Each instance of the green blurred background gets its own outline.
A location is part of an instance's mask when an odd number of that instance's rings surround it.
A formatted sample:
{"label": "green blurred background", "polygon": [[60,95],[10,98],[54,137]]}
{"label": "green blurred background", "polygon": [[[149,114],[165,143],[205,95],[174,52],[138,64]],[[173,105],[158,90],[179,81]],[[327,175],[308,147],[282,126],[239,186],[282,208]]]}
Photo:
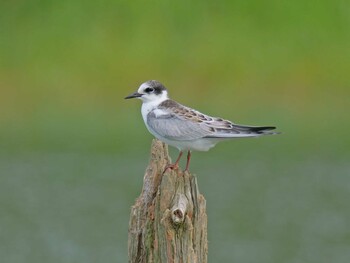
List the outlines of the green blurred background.
{"label": "green blurred background", "polygon": [[[226,118],[242,124],[261,125],[276,125],[284,134],[257,139],[238,140],[223,144],[206,153],[194,153],[191,170],[198,175],[200,189],[206,198],[208,213],[209,262],[271,263],[324,262],[350,262],[350,142],[349,138],[350,52],[350,6],[346,0],[297,1],[142,1],[20,0],[0,2],[0,248],[1,262],[127,262],[127,234],[130,207],[140,192],[152,137],[145,128],[140,113],[140,101],[123,101],[125,96],[134,91],[146,80],[157,79],[166,85],[174,99],[209,114]],[[177,152],[173,149],[170,154],[175,158]]]}

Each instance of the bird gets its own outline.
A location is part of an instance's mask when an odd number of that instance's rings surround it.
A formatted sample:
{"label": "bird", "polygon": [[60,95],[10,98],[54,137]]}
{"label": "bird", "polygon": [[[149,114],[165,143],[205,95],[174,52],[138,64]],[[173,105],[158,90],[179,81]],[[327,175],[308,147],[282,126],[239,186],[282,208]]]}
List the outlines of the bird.
{"label": "bird", "polygon": [[277,128],[273,126],[249,126],[236,124],[228,120],[222,118],[209,116],[189,107],[183,105],[169,98],[168,91],[163,84],[156,80],[150,80],[141,84],[137,91],[124,98],[129,99],[136,98],[142,100],[141,112],[145,124],[149,132],[158,139],[163,142],[178,149],[179,153],[175,163],[166,165],[163,173],[168,169],[178,169],[180,160],[184,151],[187,151],[187,159],[185,171],[189,171],[189,167],[192,151],[207,151],[220,142],[235,138],[259,137],[265,135],[273,135],[279,133],[274,131]]}

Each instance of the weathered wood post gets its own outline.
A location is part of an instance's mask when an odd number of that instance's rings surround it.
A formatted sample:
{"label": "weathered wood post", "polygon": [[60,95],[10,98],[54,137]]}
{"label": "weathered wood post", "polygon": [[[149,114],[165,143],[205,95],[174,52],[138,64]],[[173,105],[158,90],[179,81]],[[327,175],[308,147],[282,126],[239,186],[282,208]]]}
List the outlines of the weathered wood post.
{"label": "weathered wood post", "polygon": [[167,145],[157,140],[153,140],[151,151],[151,159],[144,176],[144,182],[142,191],[131,210],[129,225],[129,234],[128,247],[129,263],[207,263],[207,225],[206,202],[203,196],[199,194],[196,177],[188,173],[184,173],[180,171],[168,171],[162,175],[164,168],[170,161]]}

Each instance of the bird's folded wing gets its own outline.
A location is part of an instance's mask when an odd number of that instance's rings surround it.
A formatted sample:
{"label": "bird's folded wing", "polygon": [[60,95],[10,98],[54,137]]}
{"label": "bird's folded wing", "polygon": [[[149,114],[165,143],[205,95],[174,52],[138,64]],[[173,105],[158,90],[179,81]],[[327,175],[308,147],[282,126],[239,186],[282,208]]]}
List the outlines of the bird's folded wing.
{"label": "bird's folded wing", "polygon": [[156,116],[153,112],[150,112],[147,117],[147,123],[150,129],[151,129],[156,133],[165,138],[175,140],[193,140],[205,137],[210,135],[214,132],[208,126],[203,123],[195,121],[187,120],[181,116],[170,113]]}

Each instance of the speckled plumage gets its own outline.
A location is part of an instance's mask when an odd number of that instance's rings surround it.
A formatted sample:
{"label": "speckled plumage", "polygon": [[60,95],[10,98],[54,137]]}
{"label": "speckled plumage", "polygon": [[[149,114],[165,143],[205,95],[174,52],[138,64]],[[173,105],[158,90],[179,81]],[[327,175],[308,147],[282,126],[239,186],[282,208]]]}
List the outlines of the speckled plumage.
{"label": "speckled plumage", "polygon": [[143,102],[141,111],[146,126],[153,135],[160,140],[172,146],[177,147],[180,151],[187,150],[207,151],[221,141],[234,138],[253,137],[276,134],[276,132],[271,131],[276,127],[268,126],[248,126],[235,124],[231,121],[216,117],[212,117],[193,109],[180,104],[168,98],[168,92],[164,85],[157,81],[153,80],[144,83],[139,87],[138,91],[125,98],[140,98]]}

